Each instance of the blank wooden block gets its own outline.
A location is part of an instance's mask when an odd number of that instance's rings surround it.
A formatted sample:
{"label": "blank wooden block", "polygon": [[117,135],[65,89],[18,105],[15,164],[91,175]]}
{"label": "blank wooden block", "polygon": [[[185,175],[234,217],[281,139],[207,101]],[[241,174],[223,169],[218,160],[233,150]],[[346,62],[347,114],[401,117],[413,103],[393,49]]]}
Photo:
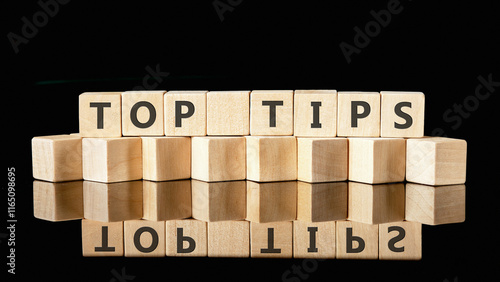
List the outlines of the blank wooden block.
{"label": "blank wooden block", "polygon": [[34,180],[33,185],[33,209],[35,217],[41,219],[55,222],[60,221],[79,219],[83,218],[83,181],[73,181],[57,183]]}
{"label": "blank wooden block", "polygon": [[349,174],[348,179],[351,181],[357,181],[371,184],[395,182],[400,182],[405,180],[405,139],[401,138],[349,138]]}
{"label": "blank wooden block", "polygon": [[78,136],[68,135],[54,135],[50,136],[46,136],[34,137],[31,142],[32,146],[32,159],[33,177],[37,179],[55,182],[76,180],[80,180],[83,178],[82,169],[82,138]]}
{"label": "blank wooden block", "polygon": [[161,182],[143,181],[143,219],[155,221],[160,221],[186,218],[191,217],[191,180],[179,180],[177,181],[165,181]]}
{"label": "blank wooden block", "polygon": [[465,212],[466,190],[465,185],[430,186],[411,183],[406,183],[406,220],[418,222],[429,225],[438,225],[443,224],[465,222]]}
{"label": "blank wooden block", "polygon": [[293,258],[299,258],[334,259],[336,252],[336,222],[334,221],[317,222],[293,221]]}
{"label": "blank wooden block", "polygon": [[347,218],[347,182],[332,182],[328,183],[312,184],[299,181],[297,184],[297,220],[308,222],[317,222],[339,220],[343,220]]}
{"label": "blank wooden block", "polygon": [[379,247],[378,240],[378,232],[379,228],[378,225],[374,225],[351,221],[336,221],[336,255],[338,259],[378,259],[378,251]]}
{"label": "blank wooden block", "polygon": [[295,90],[294,95],[294,135],[298,137],[336,137],[337,121],[337,90]]}
{"label": "blank wooden block", "polygon": [[407,144],[406,181],[430,185],[440,185],[463,184],[466,180],[466,166],[467,144],[465,140],[440,137],[430,137],[432,138],[407,139]]}
{"label": "blank wooden block", "polygon": [[207,93],[207,135],[249,135],[250,129],[250,91],[211,91]]}
{"label": "blank wooden block", "polygon": [[246,137],[246,178],[250,180],[261,182],[297,180],[297,161],[296,138],[291,136],[268,137],[252,136]]}
{"label": "blank wooden block", "polygon": [[338,92],[337,136],[352,137],[356,136],[369,137],[376,137],[380,136],[380,94],[377,92]]}
{"label": "blank wooden block", "polygon": [[191,141],[192,145],[191,158],[191,178],[209,182],[216,181],[243,180],[246,178],[245,163],[245,137],[193,137]]}
{"label": "blank wooden block", "polygon": [[82,137],[118,137],[122,136],[121,117],[122,119],[121,102],[121,92],[86,92],[79,95],[79,132]]}
{"label": "blank wooden block", "polygon": [[293,135],[293,102],[294,94],[293,90],[255,90],[251,92],[250,101],[250,135]]}
{"label": "blank wooden block", "polygon": [[165,221],[130,220],[124,221],[124,251],[126,257],[163,257],[166,255],[165,238]]}
{"label": "blank wooden block", "polygon": [[245,218],[246,212],[246,185],[245,181],[236,181],[214,182],[209,183],[195,180],[192,180],[191,186],[192,188],[192,217],[199,220],[208,221],[241,220]]}
{"label": "blank wooden block", "polygon": [[421,229],[422,227],[420,223],[404,221],[405,222],[397,222],[381,224],[379,226],[379,259],[384,260],[420,260],[422,257],[422,233]]}
{"label": "blank wooden block", "polygon": [[123,136],[155,136],[164,135],[164,105],[163,98],[165,91],[127,91],[122,93],[122,132]]}
{"label": "blank wooden block", "polygon": [[82,238],[82,253],[84,257],[93,257],[116,256],[124,256],[123,231],[123,221],[106,223],[85,219],[81,220]]}
{"label": "blank wooden block", "polygon": [[389,222],[402,221],[405,217],[405,188],[403,183],[383,184],[373,185],[353,182],[349,182],[348,185],[349,189],[348,196],[348,219],[354,221],[370,224],[376,224]]}
{"label": "blank wooden block", "polygon": [[247,181],[247,208],[246,219],[250,221],[262,223],[282,221],[291,221],[296,219],[297,191],[297,181],[262,183]]}
{"label": "blank wooden block", "polygon": [[203,257],[208,255],[207,236],[207,224],[206,222],[193,219],[187,219],[183,220],[172,220],[166,221],[166,256],[173,256],[198,257]]}
{"label": "blank wooden block", "polygon": [[347,180],[348,172],[348,143],[347,138],[297,138],[297,176],[298,180],[314,183],[321,182],[342,181]]}
{"label": "blank wooden block", "polygon": [[185,179],[189,179],[191,176],[191,139],[188,137],[142,137],[143,179],[155,181],[163,181]]}
{"label": "blank wooden block", "polygon": [[292,258],[293,246],[293,229],[291,220],[284,222],[261,223],[251,222],[250,225],[250,235],[251,257],[258,258]]}
{"label": "blank wooden block", "polygon": [[425,97],[423,92],[407,92],[385,91],[381,91],[381,116],[380,133],[381,137],[424,137],[424,115]]}
{"label": "blank wooden block", "polygon": [[170,136],[206,136],[207,117],[206,98],[207,91],[169,91],[164,94],[164,113],[165,135]]}
{"label": "blank wooden block", "polygon": [[109,183],[142,179],[143,168],[142,167],[142,146],[140,137],[121,137],[119,138],[83,138],[82,142],[83,178],[89,180]]}
{"label": "blank wooden block", "polygon": [[208,222],[208,257],[249,257],[250,253],[250,223],[247,221],[221,221],[217,222]]}

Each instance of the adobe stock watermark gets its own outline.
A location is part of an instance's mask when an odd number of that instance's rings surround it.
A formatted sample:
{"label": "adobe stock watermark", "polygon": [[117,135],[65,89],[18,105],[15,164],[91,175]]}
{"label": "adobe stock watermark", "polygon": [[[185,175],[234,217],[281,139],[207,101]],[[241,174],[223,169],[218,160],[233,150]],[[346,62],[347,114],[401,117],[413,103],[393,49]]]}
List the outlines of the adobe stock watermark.
{"label": "adobe stock watermark", "polygon": [[221,22],[225,21],[224,13],[229,12],[234,12],[232,11],[244,1],[242,0],[215,0],[211,3],[214,8]]}
{"label": "adobe stock watermark", "polygon": [[120,282],[133,281],[136,277],[133,275],[127,274],[126,272],[126,268],[122,266],[121,273],[114,269],[111,270],[111,274],[114,276],[108,281],[113,282]]}
{"label": "adobe stock watermark", "polygon": [[301,265],[294,264],[290,267],[291,269],[284,271],[281,277],[283,282],[299,282],[305,280],[309,278],[311,274],[318,270],[319,262],[323,261],[327,259],[317,259],[311,258],[313,259],[303,259]]}
{"label": "adobe stock watermark", "polygon": [[158,86],[163,82],[165,78],[169,76],[170,72],[162,72],[160,69],[160,63],[156,64],[154,68],[149,65],[145,67],[145,71],[148,73],[142,78],[142,85],[135,86],[132,90],[136,91],[153,90],[157,89]]}

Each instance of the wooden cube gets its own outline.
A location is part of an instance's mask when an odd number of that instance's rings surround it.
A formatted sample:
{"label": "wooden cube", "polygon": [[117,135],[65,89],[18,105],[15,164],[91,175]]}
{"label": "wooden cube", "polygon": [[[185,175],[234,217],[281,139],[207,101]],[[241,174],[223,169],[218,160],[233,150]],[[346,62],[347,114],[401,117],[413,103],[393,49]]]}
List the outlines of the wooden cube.
{"label": "wooden cube", "polygon": [[207,227],[208,231],[208,257],[249,257],[250,253],[250,223],[247,221],[220,221],[218,222],[209,222]]}
{"label": "wooden cube", "polygon": [[165,221],[130,220],[124,221],[124,251],[126,257],[164,257],[166,252],[165,241]]}
{"label": "wooden cube", "polygon": [[440,137],[430,137],[432,138],[407,139],[407,152],[406,175],[406,181],[430,185],[440,185],[463,184],[466,180],[466,166],[467,144],[465,140]]}
{"label": "wooden cube", "polygon": [[191,180],[179,180],[177,181],[165,181],[161,182],[143,181],[143,219],[155,221],[160,221],[187,218],[191,216]]}
{"label": "wooden cube", "polygon": [[337,90],[295,90],[294,95],[294,135],[298,137],[335,137],[337,129]]}
{"label": "wooden cube", "polygon": [[250,101],[250,135],[293,135],[293,102],[294,94],[293,90],[255,90],[251,92]]}
{"label": "wooden cube", "polygon": [[293,258],[335,259],[336,250],[336,221],[314,222],[308,222],[297,220],[299,221],[293,221]]}
{"label": "wooden cube", "polygon": [[142,179],[143,168],[142,167],[142,146],[140,137],[121,137],[119,138],[83,138],[82,142],[83,178],[89,180],[109,183]]}
{"label": "wooden cube", "polygon": [[352,137],[356,136],[367,137],[376,137],[380,136],[380,93],[376,92],[338,92],[337,131],[337,136]]}
{"label": "wooden cube", "polygon": [[248,136],[246,139],[246,179],[261,182],[297,180],[297,163],[296,138],[291,136],[266,137],[256,136]]}
{"label": "wooden cube", "polygon": [[297,138],[297,176],[298,180],[314,183],[321,182],[342,181],[347,180],[348,172],[348,143],[347,138]]}
{"label": "wooden cube", "polygon": [[206,136],[207,116],[206,102],[207,96],[207,91],[167,91],[164,96],[164,113],[165,135],[170,136]]}
{"label": "wooden cube", "polygon": [[193,137],[191,141],[192,145],[191,158],[191,178],[209,182],[216,181],[243,180],[246,178],[245,163],[245,137]]}
{"label": "wooden cube", "polygon": [[422,227],[421,223],[404,221],[400,222],[386,223],[379,225],[379,259],[384,260],[420,260],[422,257]]}
{"label": "wooden cube", "polygon": [[425,97],[423,92],[407,92],[385,91],[381,91],[381,114],[380,133],[381,137],[424,137],[424,115]]}
{"label": "wooden cube", "polygon": [[54,182],[77,180],[81,180],[83,178],[82,169],[82,137],[71,135],[53,135],[51,136],[46,136],[34,137],[31,142],[32,146],[32,159],[33,177],[36,179]]}
{"label": "wooden cube", "polygon": [[378,253],[379,245],[378,243],[379,237],[378,233],[379,229],[378,225],[367,224],[353,221],[336,221],[336,255],[338,259],[378,259]]}
{"label": "wooden cube", "polygon": [[262,183],[247,181],[247,206],[246,219],[250,221],[262,223],[282,221],[291,221],[296,219],[297,191],[297,181]]}
{"label": "wooden cube", "polygon": [[395,182],[400,182],[405,180],[405,139],[401,138],[349,138],[349,174],[348,179],[351,181],[357,181],[371,184]]}
{"label": "wooden cube", "polygon": [[83,181],[71,181],[58,183],[41,181],[35,180],[33,183],[33,209],[35,217],[41,219],[55,222],[60,221],[79,219],[83,218]]}
{"label": "wooden cube", "polygon": [[166,244],[166,256],[172,256],[202,257],[209,255],[208,254],[207,235],[207,224],[206,222],[193,219],[187,219],[183,220],[172,220],[166,221],[166,238],[165,236]]}
{"label": "wooden cube", "polygon": [[102,222],[85,219],[81,220],[82,244],[82,253],[84,257],[124,256],[123,231],[123,221],[113,222]]}
{"label": "wooden cube", "polygon": [[250,129],[250,91],[211,91],[207,93],[207,135],[249,135]]}
{"label": "wooden cube", "polygon": [[122,93],[122,132],[123,136],[155,136],[164,135],[164,105],[163,98],[165,91],[127,91]]}
{"label": "wooden cube", "polygon": [[122,125],[121,120],[122,116],[121,107],[121,92],[86,92],[79,95],[79,132],[82,137],[118,137],[122,136]]}
{"label": "wooden cube", "polygon": [[299,181],[297,184],[297,220],[308,222],[317,222],[339,220],[343,220],[347,218],[347,182],[332,182],[328,183],[312,184]]}
{"label": "wooden cube", "polygon": [[188,137],[142,137],[143,179],[155,181],[163,181],[185,179],[189,179],[191,176],[191,139]]}
{"label": "wooden cube", "polygon": [[284,222],[261,223],[251,222],[250,225],[250,235],[251,257],[258,258],[292,258],[293,246],[293,229],[291,221],[286,221]]}
{"label": "wooden cube", "polygon": [[461,184],[457,185],[435,186],[430,186],[411,183],[406,183],[406,212],[405,219],[408,221],[414,221],[429,225],[438,225],[443,224],[465,222],[466,194],[466,190],[465,185]]}

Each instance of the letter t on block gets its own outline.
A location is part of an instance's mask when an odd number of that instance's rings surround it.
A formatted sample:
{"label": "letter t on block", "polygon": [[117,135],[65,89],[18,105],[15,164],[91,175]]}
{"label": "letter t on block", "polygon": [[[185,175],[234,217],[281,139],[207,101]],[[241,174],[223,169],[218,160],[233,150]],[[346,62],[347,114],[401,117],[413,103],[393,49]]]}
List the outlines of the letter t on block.
{"label": "letter t on block", "polygon": [[122,135],[121,120],[121,92],[86,92],[79,95],[79,132],[81,137],[119,137]]}

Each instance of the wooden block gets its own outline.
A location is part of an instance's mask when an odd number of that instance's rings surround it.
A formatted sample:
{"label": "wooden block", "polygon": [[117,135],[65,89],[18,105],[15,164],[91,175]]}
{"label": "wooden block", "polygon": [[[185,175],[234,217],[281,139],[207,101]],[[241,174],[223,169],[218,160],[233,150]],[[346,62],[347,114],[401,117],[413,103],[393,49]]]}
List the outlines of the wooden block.
{"label": "wooden block", "polygon": [[122,132],[123,136],[155,136],[164,135],[164,105],[163,98],[165,91],[127,91],[122,93]]}
{"label": "wooden block", "polygon": [[250,235],[251,257],[258,258],[292,258],[293,246],[293,229],[291,221],[286,221],[284,222],[261,223],[251,222],[250,225]]}
{"label": "wooden block", "polygon": [[84,257],[93,257],[116,256],[124,256],[123,231],[123,221],[106,223],[85,219],[81,220],[82,238],[82,253]]}
{"label": "wooden block", "polygon": [[293,102],[294,94],[293,90],[255,90],[251,92],[250,101],[250,135],[293,135]]}
{"label": "wooden block", "polygon": [[294,95],[294,135],[298,137],[336,137],[337,121],[337,90],[295,90]]}
{"label": "wooden block", "polygon": [[432,185],[440,185],[463,184],[466,180],[466,166],[467,144],[465,140],[440,137],[430,137],[432,138],[410,139],[407,140],[407,153],[406,176],[406,181],[423,184]]}
{"label": "wooden block", "polygon": [[357,181],[371,184],[395,182],[400,182],[405,180],[405,139],[401,138],[349,138],[349,174],[348,179],[351,181]]}
{"label": "wooden block", "polygon": [[166,255],[165,238],[165,221],[130,220],[124,221],[124,251],[126,257],[163,257]]}
{"label": "wooden block", "polygon": [[378,225],[374,225],[351,221],[336,221],[336,255],[338,259],[378,259],[378,251],[379,247],[378,240],[378,232],[379,228]]}
{"label": "wooden block", "polygon": [[82,137],[118,137],[122,136],[121,117],[121,92],[86,92],[79,95],[79,132]]}
{"label": "wooden block", "polygon": [[249,135],[250,121],[250,91],[211,91],[207,93],[207,135]]}
{"label": "wooden block", "polygon": [[297,138],[297,176],[298,180],[314,183],[321,182],[342,181],[347,180],[348,170],[348,143],[347,138]]}
{"label": "wooden block", "polygon": [[379,259],[384,260],[420,260],[422,257],[422,238],[421,223],[403,221],[401,222],[385,223],[379,225]]}
{"label": "wooden block", "polygon": [[34,137],[32,140],[32,159],[33,177],[36,179],[54,182],[77,180],[81,180],[83,178],[82,169],[82,138],[78,136],[68,135],[53,135],[51,136],[46,136]]}
{"label": "wooden block", "polygon": [[89,180],[109,183],[142,179],[143,168],[142,167],[142,146],[140,137],[121,137],[119,138],[83,138],[82,142],[83,178]]}
{"label": "wooden block", "polygon": [[193,219],[187,219],[183,220],[172,220],[166,221],[166,256],[202,257],[203,257],[208,255],[207,236],[207,224],[206,222]]}
{"label": "wooden block", "polygon": [[247,221],[221,221],[217,222],[208,222],[208,257],[249,257],[250,253],[250,223]]}
{"label": "wooden block", "polygon": [[111,222],[138,219],[142,218],[143,213],[142,204],[142,181],[134,181],[114,183],[110,184],[88,181],[83,181],[84,218],[104,222]]}
{"label": "wooden block", "polygon": [[466,190],[465,185],[430,186],[411,183],[406,183],[406,220],[418,222],[429,225],[438,225],[443,224],[465,222],[465,212]]}
{"label": "wooden block", "polygon": [[261,182],[297,180],[297,163],[296,138],[291,136],[268,137],[248,136],[246,139],[246,178],[250,180]]}
{"label": "wooden block", "polygon": [[189,179],[191,176],[191,139],[188,137],[142,137],[142,147],[143,179],[155,181],[163,181],[185,179]]}
{"label": "wooden block", "polygon": [[165,181],[161,182],[143,181],[143,219],[155,221],[160,221],[186,218],[191,217],[191,180],[179,180],[177,181]]}
{"label": "wooden block", "polygon": [[299,258],[334,259],[336,252],[336,221],[315,222],[295,221],[293,223],[293,258]]}
{"label": "wooden block", "polygon": [[424,115],[425,97],[423,92],[407,92],[385,91],[381,91],[381,116],[380,131],[381,137],[424,137]]}
{"label": "wooden block", "polygon": [[246,212],[246,185],[245,181],[236,181],[214,182],[210,183],[194,180],[191,181],[192,192],[192,217],[199,220],[208,221],[241,220],[245,218]]}
{"label": "wooden block", "polygon": [[33,208],[35,217],[41,219],[55,222],[60,221],[79,219],[83,218],[83,181],[73,181],[57,183],[34,180],[33,185]]}
{"label": "wooden block", "polygon": [[379,92],[338,92],[337,136],[352,137],[356,136],[369,137],[380,137],[380,96]]}
{"label": "wooden block", "polygon": [[328,183],[312,184],[299,181],[297,184],[297,220],[309,222],[317,222],[339,220],[343,220],[347,218],[347,182],[332,182]]}
{"label": "wooden block", "polygon": [[247,181],[247,208],[246,219],[250,221],[262,223],[282,221],[291,221],[296,219],[297,191],[297,181],[262,183]]}
{"label": "wooden block", "polygon": [[216,181],[243,180],[246,178],[245,163],[245,137],[193,137],[191,141],[192,145],[191,158],[191,178],[209,182]]}
{"label": "wooden block", "polygon": [[165,135],[170,136],[206,136],[206,131],[207,118],[206,105],[207,91],[167,91],[164,96]]}
{"label": "wooden block", "polygon": [[384,184],[374,185],[353,182],[349,182],[348,185],[349,189],[348,196],[348,219],[354,221],[370,224],[375,224],[399,221],[405,220],[405,189],[403,183]]}

